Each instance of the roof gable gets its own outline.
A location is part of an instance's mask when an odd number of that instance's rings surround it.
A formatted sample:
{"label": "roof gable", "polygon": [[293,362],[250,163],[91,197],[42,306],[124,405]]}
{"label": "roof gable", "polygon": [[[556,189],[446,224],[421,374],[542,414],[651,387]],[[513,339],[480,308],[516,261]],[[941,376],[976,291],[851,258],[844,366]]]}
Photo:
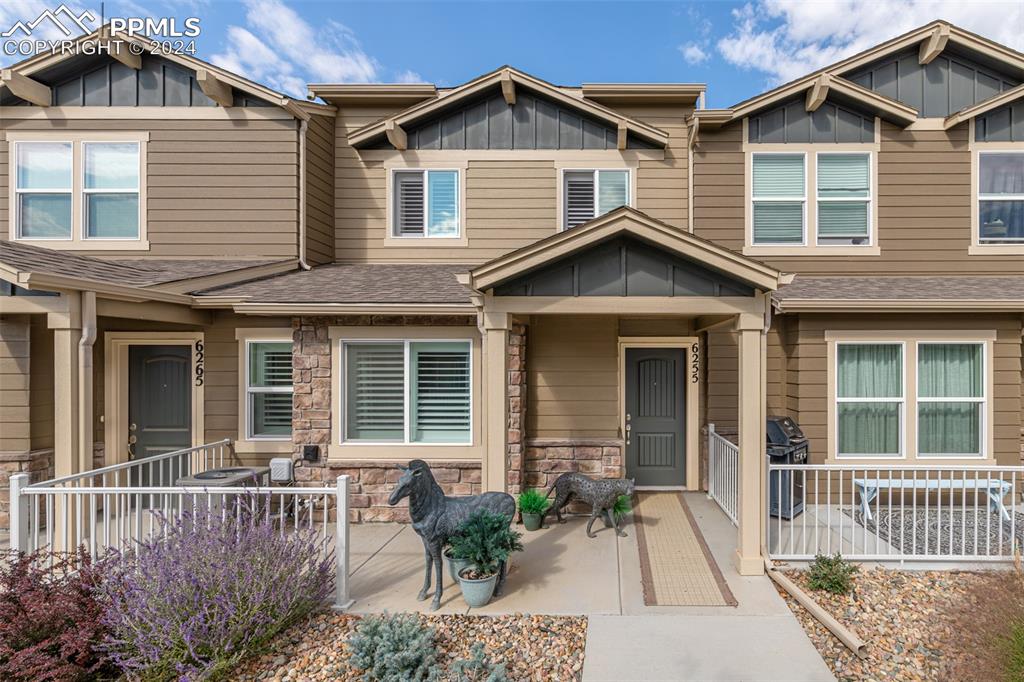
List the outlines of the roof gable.
{"label": "roof gable", "polygon": [[[570,230],[562,232],[495,259],[476,268],[467,275],[466,284],[475,290],[482,291],[498,287],[530,273],[540,272],[564,259],[615,239],[626,239],[641,242],[664,254],[662,264],[681,258],[705,271],[723,276],[735,282],[766,290],[776,290],[783,276],[775,269],[654,219],[631,207],[622,207]],[[637,250],[638,258],[645,257]]]}
{"label": "roof gable", "polygon": [[488,97],[492,91],[500,91],[502,100],[509,107],[514,106],[521,93],[534,97],[540,96],[560,106],[576,112],[581,117],[585,116],[616,129],[616,148],[625,149],[631,135],[663,148],[668,142],[668,134],[654,127],[625,116],[604,106],[567,93],[560,88],[510,67],[506,66],[460,86],[440,97],[421,102],[394,115],[351,132],[348,137],[349,144],[357,148],[374,147],[385,137],[391,145],[400,150],[408,149],[408,131],[454,112],[462,107],[476,105],[481,97]]}

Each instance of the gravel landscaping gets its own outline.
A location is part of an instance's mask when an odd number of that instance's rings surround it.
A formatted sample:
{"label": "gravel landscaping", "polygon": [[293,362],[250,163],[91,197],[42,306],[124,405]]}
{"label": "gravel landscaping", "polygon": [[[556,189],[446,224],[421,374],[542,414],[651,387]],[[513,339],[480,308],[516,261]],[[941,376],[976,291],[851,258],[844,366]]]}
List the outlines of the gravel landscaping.
{"label": "gravel landscaping", "polygon": [[[587,626],[586,617],[518,615],[495,617],[457,615],[421,616],[425,623],[435,628],[439,659],[445,669],[453,660],[469,657],[472,644],[477,641],[484,642],[487,655],[497,662],[506,663],[509,680],[559,682],[581,679]],[[231,675],[232,680],[267,680],[296,682],[300,680],[362,680],[361,672],[348,668],[346,642],[359,620],[358,616],[324,613],[298,624],[282,635],[265,654],[244,664]]]}
{"label": "gravel landscaping", "polygon": [[807,572],[793,570],[784,572],[829,612],[868,644],[868,657],[862,660],[857,657],[784,591],[780,591],[822,657],[838,679],[843,681],[908,680],[948,680],[943,671],[950,661],[945,660],[941,642],[950,641],[954,625],[946,615],[957,601],[963,599],[968,586],[980,579],[977,573],[950,571],[903,571],[875,568],[861,571],[854,578],[855,589],[851,595],[836,595],[807,588]]}
{"label": "gravel landscaping", "polygon": [[870,521],[865,521],[859,509],[852,513],[846,509],[844,513],[894,547],[908,553],[923,555],[938,555],[963,554],[1012,556],[1014,549],[1011,545],[1012,536],[1016,536],[1016,549],[1024,545],[1024,514],[1015,511],[1015,522],[1003,521],[999,513],[986,511],[983,507],[980,511],[948,508],[911,511],[888,510],[884,508],[874,513],[875,517]]}

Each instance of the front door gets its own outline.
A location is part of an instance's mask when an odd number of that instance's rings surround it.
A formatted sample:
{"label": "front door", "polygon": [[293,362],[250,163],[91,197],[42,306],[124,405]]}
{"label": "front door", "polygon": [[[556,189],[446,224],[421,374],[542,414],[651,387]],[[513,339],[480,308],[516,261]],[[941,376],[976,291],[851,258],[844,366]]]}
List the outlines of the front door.
{"label": "front door", "polygon": [[637,486],[683,486],[685,482],[685,350],[672,348],[625,348],[626,476],[635,479]]}
{"label": "front door", "polygon": [[[142,459],[192,446],[192,389],[190,380],[191,348],[186,345],[131,345],[129,349],[128,410],[129,431],[128,436],[130,459]],[[178,472],[160,467],[143,467],[141,479],[133,482],[144,484],[173,484],[176,477]]]}

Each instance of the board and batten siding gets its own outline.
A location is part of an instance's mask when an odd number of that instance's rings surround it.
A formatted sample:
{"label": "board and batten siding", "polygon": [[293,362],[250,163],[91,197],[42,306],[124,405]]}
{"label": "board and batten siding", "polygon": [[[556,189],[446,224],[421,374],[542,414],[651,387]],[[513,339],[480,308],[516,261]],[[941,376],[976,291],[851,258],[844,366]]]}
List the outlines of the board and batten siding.
{"label": "board and batten siding", "polygon": [[[882,253],[876,256],[834,255],[783,256],[759,255],[758,259],[785,272],[813,275],[857,275],[1020,274],[1024,269],[1024,255],[967,255],[971,242],[971,153],[969,147],[969,125],[965,123],[948,130],[905,130],[882,121],[876,196],[879,222],[875,234]],[[738,122],[716,131],[701,131],[694,158],[694,233],[738,252],[744,247],[744,155],[741,126]]]}
{"label": "board and batten siding", "polygon": [[[117,119],[117,107],[110,107],[111,118],[99,120],[70,119],[65,122],[68,131],[149,131],[147,150],[147,227],[149,251],[118,251],[88,250],[90,254],[124,257],[182,257],[293,258],[297,256],[298,177],[298,145],[296,120],[253,115],[245,119],[207,119],[173,118],[173,110],[168,109],[168,119]],[[0,143],[0,240],[9,238],[10,143]],[[0,123],[0,132],[51,131],[58,129],[50,119],[8,119]]]}
{"label": "board and batten siding", "polygon": [[[387,170],[381,161],[367,161],[347,143],[348,132],[395,113],[388,108],[368,107],[343,107],[336,118],[335,163],[336,258],[345,262],[455,262],[479,264],[552,235],[558,230],[559,159],[581,152],[550,150],[551,159],[526,158],[487,159],[470,157],[465,167],[465,211],[461,225],[467,240],[464,245],[445,240],[421,239],[387,239]],[[683,119],[689,108],[654,106],[616,108],[623,113],[667,131],[671,138],[663,160],[639,160],[634,206],[655,218],[686,229],[687,221],[687,128]]]}

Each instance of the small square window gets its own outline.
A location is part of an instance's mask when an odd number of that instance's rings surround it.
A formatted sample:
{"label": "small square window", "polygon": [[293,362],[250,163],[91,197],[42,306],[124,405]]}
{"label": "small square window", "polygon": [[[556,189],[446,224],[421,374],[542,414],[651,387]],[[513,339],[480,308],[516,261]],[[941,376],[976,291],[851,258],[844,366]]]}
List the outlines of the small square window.
{"label": "small square window", "polygon": [[400,170],[393,173],[393,237],[456,238],[460,236],[459,195],[459,172],[455,170]]}
{"label": "small square window", "polygon": [[630,204],[630,170],[571,170],[564,173],[563,179],[564,229],[570,229],[622,206]]}

